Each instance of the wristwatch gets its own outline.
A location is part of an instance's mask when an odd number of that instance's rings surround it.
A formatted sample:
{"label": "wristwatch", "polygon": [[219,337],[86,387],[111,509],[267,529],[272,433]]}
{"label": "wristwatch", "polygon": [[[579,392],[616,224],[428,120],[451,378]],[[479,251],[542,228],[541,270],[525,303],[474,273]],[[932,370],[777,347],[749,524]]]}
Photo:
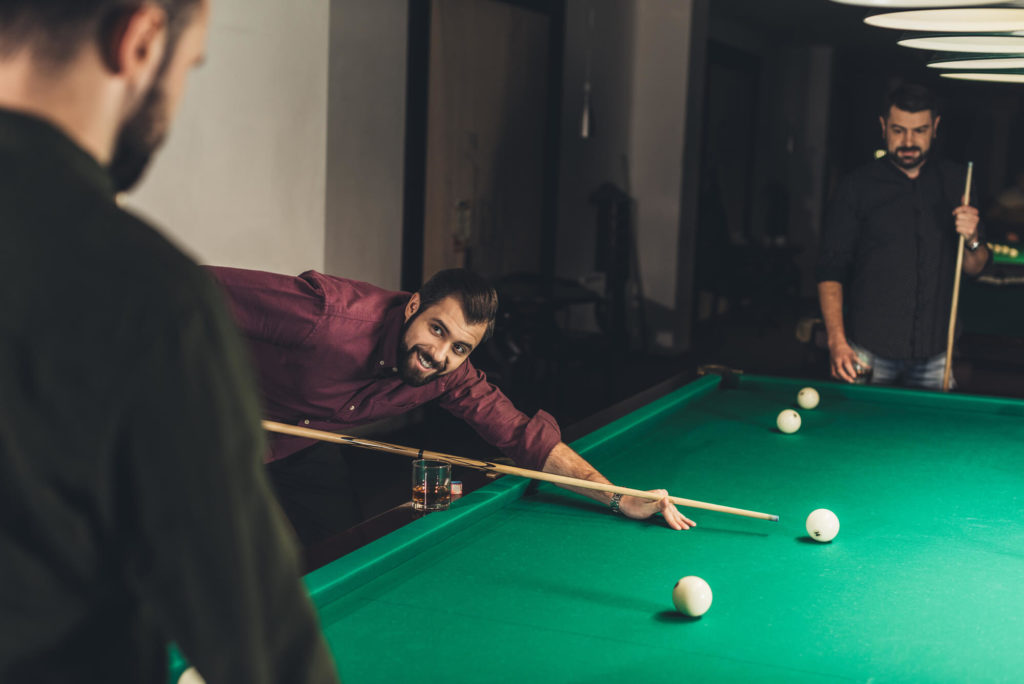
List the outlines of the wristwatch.
{"label": "wristwatch", "polygon": [[621,514],[620,506],[620,502],[623,495],[620,493],[615,493],[609,502],[609,506],[611,510],[615,513]]}
{"label": "wristwatch", "polygon": [[965,245],[966,249],[971,252],[975,252],[981,245],[980,241],[977,237]]}

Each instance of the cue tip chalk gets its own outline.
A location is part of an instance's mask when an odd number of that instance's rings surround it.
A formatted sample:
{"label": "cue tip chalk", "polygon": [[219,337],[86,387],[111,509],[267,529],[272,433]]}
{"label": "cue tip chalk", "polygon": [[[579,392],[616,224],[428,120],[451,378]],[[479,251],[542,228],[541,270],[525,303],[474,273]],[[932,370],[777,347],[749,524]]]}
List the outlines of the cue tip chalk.
{"label": "cue tip chalk", "polygon": [[771,521],[779,521],[779,516],[777,515],[772,515],[770,518]]}

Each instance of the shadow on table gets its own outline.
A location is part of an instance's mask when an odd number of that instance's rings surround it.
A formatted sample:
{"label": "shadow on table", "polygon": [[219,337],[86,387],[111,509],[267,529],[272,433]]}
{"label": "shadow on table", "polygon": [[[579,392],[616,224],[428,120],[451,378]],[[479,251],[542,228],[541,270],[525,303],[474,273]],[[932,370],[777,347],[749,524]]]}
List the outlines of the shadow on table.
{"label": "shadow on table", "polygon": [[654,619],[659,622],[666,623],[691,623],[699,621],[701,618],[700,616],[694,617],[688,616],[673,610],[664,610],[654,614]]}

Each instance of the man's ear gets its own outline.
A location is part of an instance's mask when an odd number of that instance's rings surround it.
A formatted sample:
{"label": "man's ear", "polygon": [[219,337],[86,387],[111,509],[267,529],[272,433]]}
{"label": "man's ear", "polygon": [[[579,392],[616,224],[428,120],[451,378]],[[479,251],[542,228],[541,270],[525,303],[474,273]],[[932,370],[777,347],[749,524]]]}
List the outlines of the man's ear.
{"label": "man's ear", "polygon": [[165,11],[154,3],[146,3],[117,13],[102,34],[104,62],[111,72],[125,79],[133,92],[145,92],[153,82],[162,63],[167,45],[167,17]]}
{"label": "man's ear", "polygon": [[419,310],[420,302],[420,298],[418,293],[414,293],[411,297],[405,308],[405,321],[407,321]]}
{"label": "man's ear", "polygon": [[881,129],[882,137],[884,140],[886,137],[886,120],[884,116],[879,116],[879,121]]}
{"label": "man's ear", "polygon": [[933,123],[933,139],[937,138],[937,132],[941,118],[941,116],[935,116]]}

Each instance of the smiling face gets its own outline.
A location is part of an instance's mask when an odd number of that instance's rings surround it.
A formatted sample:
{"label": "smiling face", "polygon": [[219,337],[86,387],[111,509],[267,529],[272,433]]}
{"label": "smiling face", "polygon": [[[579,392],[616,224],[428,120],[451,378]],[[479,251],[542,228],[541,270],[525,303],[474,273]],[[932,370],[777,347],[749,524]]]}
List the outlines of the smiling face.
{"label": "smiling face", "polygon": [[419,295],[414,293],[405,310],[405,323],[399,341],[398,368],[400,378],[409,385],[420,386],[456,370],[482,341],[487,329],[487,323],[467,324],[459,299],[448,296],[427,309],[421,311]]}
{"label": "smiling face", "polygon": [[887,116],[880,119],[889,159],[899,168],[912,177],[916,176],[917,172],[926,159],[937,131],[940,117],[934,117],[931,110],[927,109],[916,112],[909,112],[892,105]]}

